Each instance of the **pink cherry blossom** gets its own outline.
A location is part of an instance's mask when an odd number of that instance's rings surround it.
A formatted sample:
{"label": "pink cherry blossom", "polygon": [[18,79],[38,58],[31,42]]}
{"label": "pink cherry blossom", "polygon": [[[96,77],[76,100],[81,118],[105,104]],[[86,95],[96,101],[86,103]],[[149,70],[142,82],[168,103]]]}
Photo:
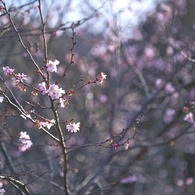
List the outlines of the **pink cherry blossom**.
{"label": "pink cherry blossom", "polygon": [[3,67],[3,73],[6,75],[13,75],[15,70],[16,69],[12,69],[7,66],[5,67]]}
{"label": "pink cherry blossom", "polygon": [[20,132],[19,143],[20,141],[19,147],[18,147],[20,152],[23,152],[29,149],[33,144],[30,139],[30,136],[25,132]]}
{"label": "pink cherry blossom", "polygon": [[80,122],[76,122],[78,123],[70,123],[67,125],[66,126],[66,127],[68,131],[68,132],[75,133],[79,131],[80,131]]}
{"label": "pink cherry blossom", "polygon": [[54,62],[50,60],[49,61],[46,65],[48,73],[49,72],[57,72],[57,65],[59,65],[59,61],[57,60],[54,61]]}
{"label": "pink cherry blossom", "polygon": [[38,86],[40,90],[41,90],[43,95],[47,94],[46,93],[47,88],[46,87],[46,83],[44,82],[40,83],[39,82]]}
{"label": "pink cherry blossom", "polygon": [[58,87],[58,85],[52,84],[46,92],[54,101],[54,99],[58,99],[63,95],[61,94],[65,94],[65,90],[63,90],[63,89]]}
{"label": "pink cherry blossom", "polygon": [[193,182],[193,178],[192,177],[188,177],[186,180],[186,185],[191,185]]}

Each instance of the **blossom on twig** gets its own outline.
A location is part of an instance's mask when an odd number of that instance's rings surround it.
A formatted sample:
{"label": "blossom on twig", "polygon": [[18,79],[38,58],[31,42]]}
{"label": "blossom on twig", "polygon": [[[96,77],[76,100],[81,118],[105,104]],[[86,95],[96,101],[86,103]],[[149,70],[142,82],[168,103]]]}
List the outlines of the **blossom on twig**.
{"label": "blossom on twig", "polygon": [[54,61],[54,62],[50,60],[49,61],[46,65],[47,69],[45,69],[49,72],[57,72],[57,65],[59,65],[59,61],[57,60]]}
{"label": "blossom on twig", "polygon": [[52,84],[46,92],[54,101],[54,99],[58,99],[63,95],[61,94],[65,94],[65,90],[63,90],[63,89],[58,87],[58,85]]}
{"label": "blossom on twig", "polygon": [[62,94],[65,94],[65,89],[64,91],[61,87],[60,89],[59,86],[55,84],[50,85],[48,89],[46,87],[46,83],[45,82],[39,83],[39,85],[38,85],[40,90],[40,92],[41,90],[43,95],[48,94],[53,100],[58,99],[62,97]]}
{"label": "blossom on twig", "polygon": [[3,69],[3,73],[6,75],[13,75],[15,70],[16,69],[12,69],[8,66],[1,68]]}
{"label": "blossom on twig", "polygon": [[187,116],[184,117],[184,121],[186,121],[193,124],[194,122],[194,118],[192,113],[191,112],[185,115]]}
{"label": "blossom on twig", "polygon": [[44,82],[40,83],[39,82],[38,86],[40,90],[41,90],[43,95],[47,94],[46,93],[47,88],[46,87],[46,83]]}
{"label": "blossom on twig", "polygon": [[25,132],[20,132],[19,143],[20,141],[19,147],[18,147],[20,152],[23,152],[29,149],[30,149],[33,144],[30,139],[30,136]]}
{"label": "blossom on twig", "polygon": [[76,122],[78,123],[70,123],[67,125],[66,126],[66,127],[68,131],[68,132],[75,133],[79,131],[80,131],[80,122]]}
{"label": "blossom on twig", "polygon": [[103,84],[103,80],[106,79],[107,75],[102,72],[96,77],[96,82],[101,84],[102,85]]}
{"label": "blossom on twig", "polygon": [[47,127],[47,129],[50,129],[53,125],[54,127],[55,121],[53,118],[52,120],[48,120],[45,122],[40,122],[40,125],[44,127]]}

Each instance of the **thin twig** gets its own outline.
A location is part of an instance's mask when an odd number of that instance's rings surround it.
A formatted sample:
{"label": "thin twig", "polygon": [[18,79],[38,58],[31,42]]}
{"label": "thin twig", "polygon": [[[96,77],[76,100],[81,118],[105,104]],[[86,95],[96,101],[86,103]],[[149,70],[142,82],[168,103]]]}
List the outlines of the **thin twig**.
{"label": "thin twig", "polygon": [[16,27],[14,23],[8,10],[7,9],[5,2],[1,1],[3,3],[4,7],[5,10],[9,18],[10,23],[11,21],[12,26],[17,34],[18,38],[18,40],[24,49],[25,49],[29,56],[29,58],[33,63],[36,68],[38,73],[41,75],[44,80],[46,79],[44,75],[39,67],[39,66],[34,59],[30,51],[24,43],[18,29]]}

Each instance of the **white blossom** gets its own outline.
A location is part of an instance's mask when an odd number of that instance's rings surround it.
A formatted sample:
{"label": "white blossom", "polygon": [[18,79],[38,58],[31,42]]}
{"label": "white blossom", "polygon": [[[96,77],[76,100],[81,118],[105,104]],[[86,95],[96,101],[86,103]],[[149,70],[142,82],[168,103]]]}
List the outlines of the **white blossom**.
{"label": "white blossom", "polygon": [[66,127],[68,131],[68,132],[75,133],[79,131],[80,131],[80,122],[76,122],[78,123],[70,123],[67,125],[66,126]]}
{"label": "white blossom", "polygon": [[20,132],[19,143],[20,141],[19,147],[18,147],[20,152],[23,152],[29,149],[33,144],[31,141],[30,136],[25,132]]}

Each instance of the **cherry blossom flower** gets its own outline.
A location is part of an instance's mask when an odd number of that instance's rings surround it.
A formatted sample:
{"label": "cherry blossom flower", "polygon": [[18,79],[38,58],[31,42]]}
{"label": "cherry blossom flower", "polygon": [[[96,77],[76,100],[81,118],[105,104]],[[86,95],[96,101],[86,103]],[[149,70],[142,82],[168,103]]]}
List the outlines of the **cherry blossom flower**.
{"label": "cherry blossom flower", "polygon": [[105,75],[102,71],[96,78],[96,82],[101,84],[102,85],[103,84],[103,80],[106,79],[107,75]]}
{"label": "cherry blossom flower", "polygon": [[65,94],[65,90],[63,90],[63,89],[58,87],[58,85],[52,84],[46,92],[54,101],[54,99],[58,99],[63,95],[61,94]]}
{"label": "cherry blossom flower", "polygon": [[7,66],[5,67],[3,67],[3,73],[6,75],[13,75],[15,70],[16,69],[12,69]]}
{"label": "cherry blossom flower", "polygon": [[22,74],[19,73],[14,76],[16,77],[12,79],[15,79],[20,82],[23,82],[23,80],[27,80],[27,75],[26,75],[22,73]]}
{"label": "cherry blossom flower", "polygon": [[50,60],[49,61],[46,65],[48,73],[49,72],[57,72],[57,65],[59,65],[59,61],[57,60],[54,61],[54,62]]}
{"label": "cherry blossom flower", "polygon": [[168,123],[172,121],[174,117],[175,113],[175,110],[173,109],[167,108],[165,114],[164,112],[164,116],[163,117],[165,122]]}
{"label": "cherry blossom flower", "polygon": [[43,95],[47,94],[46,93],[46,89],[47,91],[46,87],[46,83],[44,82],[40,83],[39,82],[38,86],[40,90],[41,90]]}
{"label": "cherry blossom flower", "polygon": [[30,136],[25,132],[20,132],[19,143],[20,141],[19,147],[18,147],[20,152],[23,152],[29,149],[30,149],[30,148],[33,144],[30,139]]}
{"label": "cherry blossom flower", "polygon": [[15,75],[14,76],[12,79],[15,86],[20,88],[21,91],[25,91],[26,90],[26,86],[23,87],[23,88],[19,86],[19,83],[23,82],[23,80],[27,80],[27,75],[26,75],[22,73],[22,74],[19,73]]}
{"label": "cherry blossom flower", "polygon": [[76,122],[78,123],[70,123],[67,125],[66,126],[66,127],[68,131],[68,132],[75,133],[79,131],[80,131],[80,122]]}
{"label": "cherry blossom flower", "polygon": [[61,108],[63,108],[68,104],[68,100],[65,98],[59,98],[59,99],[58,103]]}
{"label": "cherry blossom flower", "polygon": [[49,129],[55,124],[55,120],[53,118],[52,120],[48,120],[45,122],[40,122],[40,125],[44,127],[47,127]]}
{"label": "cherry blossom flower", "polygon": [[192,113],[190,112],[187,114],[186,115],[184,118],[184,121],[186,121],[190,123],[194,123],[194,118]]}

